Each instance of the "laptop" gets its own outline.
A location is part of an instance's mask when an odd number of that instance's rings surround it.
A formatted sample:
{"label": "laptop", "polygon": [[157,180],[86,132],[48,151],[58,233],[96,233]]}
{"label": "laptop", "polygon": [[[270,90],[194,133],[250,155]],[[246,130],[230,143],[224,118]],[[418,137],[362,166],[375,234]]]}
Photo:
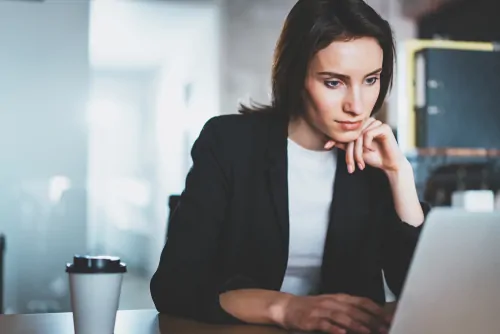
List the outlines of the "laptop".
{"label": "laptop", "polygon": [[431,211],[423,228],[389,334],[469,334],[473,333],[490,334],[500,334],[500,212],[470,212],[448,208],[436,208]]}

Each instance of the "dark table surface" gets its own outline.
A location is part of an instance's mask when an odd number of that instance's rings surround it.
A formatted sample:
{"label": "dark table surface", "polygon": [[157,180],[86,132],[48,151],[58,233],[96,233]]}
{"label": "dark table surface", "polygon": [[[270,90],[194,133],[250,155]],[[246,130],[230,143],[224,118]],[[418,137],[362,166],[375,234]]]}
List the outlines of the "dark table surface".
{"label": "dark table surface", "polygon": [[[204,324],[184,319],[176,318],[164,315],[159,315],[156,310],[134,310],[130,311],[118,311],[114,334],[196,334],[200,333],[215,334],[286,334],[287,332],[274,327],[254,326],[220,326]],[[63,334],[74,333],[73,324],[72,313],[51,313],[49,314],[15,315],[0,315],[0,334]]]}

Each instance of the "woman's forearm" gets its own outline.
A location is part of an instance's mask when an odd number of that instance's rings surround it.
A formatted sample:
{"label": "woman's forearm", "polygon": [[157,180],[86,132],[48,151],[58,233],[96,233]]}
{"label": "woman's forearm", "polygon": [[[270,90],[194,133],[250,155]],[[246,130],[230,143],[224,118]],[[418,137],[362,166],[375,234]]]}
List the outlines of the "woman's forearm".
{"label": "woman's forearm", "polygon": [[294,295],[275,291],[259,289],[243,289],[226,292],[220,295],[220,302],[223,309],[228,313],[246,323],[258,324],[283,325],[284,315],[284,310],[287,304]]}
{"label": "woman's forearm", "polygon": [[395,209],[401,220],[416,227],[420,226],[424,221],[424,215],[418,196],[415,184],[413,171],[410,163],[407,161],[396,171],[386,172],[391,188],[394,200]]}

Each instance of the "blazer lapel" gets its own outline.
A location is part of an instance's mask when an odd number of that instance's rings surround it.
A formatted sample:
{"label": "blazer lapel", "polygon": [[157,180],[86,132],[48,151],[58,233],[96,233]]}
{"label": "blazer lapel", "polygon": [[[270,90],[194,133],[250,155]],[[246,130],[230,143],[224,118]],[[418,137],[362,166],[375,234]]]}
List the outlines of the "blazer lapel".
{"label": "blazer lapel", "polygon": [[277,219],[283,242],[286,252],[288,255],[289,237],[289,218],[288,195],[288,179],[287,148],[288,122],[286,118],[279,117],[272,122],[269,128],[268,143],[268,180],[269,188],[273,202]]}

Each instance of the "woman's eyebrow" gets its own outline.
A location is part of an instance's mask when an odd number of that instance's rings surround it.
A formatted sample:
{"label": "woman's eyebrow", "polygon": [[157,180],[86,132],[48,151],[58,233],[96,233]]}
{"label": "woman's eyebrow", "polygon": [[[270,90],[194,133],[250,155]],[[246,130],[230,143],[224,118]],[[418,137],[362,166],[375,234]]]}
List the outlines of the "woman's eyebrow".
{"label": "woman's eyebrow", "polygon": [[[317,73],[319,75],[332,78],[334,78],[333,77],[342,79],[343,80],[349,80],[350,78],[350,76],[345,74],[329,71],[322,71]],[[365,75],[365,77],[366,77],[377,74],[382,71],[382,68],[379,68],[375,70]]]}

